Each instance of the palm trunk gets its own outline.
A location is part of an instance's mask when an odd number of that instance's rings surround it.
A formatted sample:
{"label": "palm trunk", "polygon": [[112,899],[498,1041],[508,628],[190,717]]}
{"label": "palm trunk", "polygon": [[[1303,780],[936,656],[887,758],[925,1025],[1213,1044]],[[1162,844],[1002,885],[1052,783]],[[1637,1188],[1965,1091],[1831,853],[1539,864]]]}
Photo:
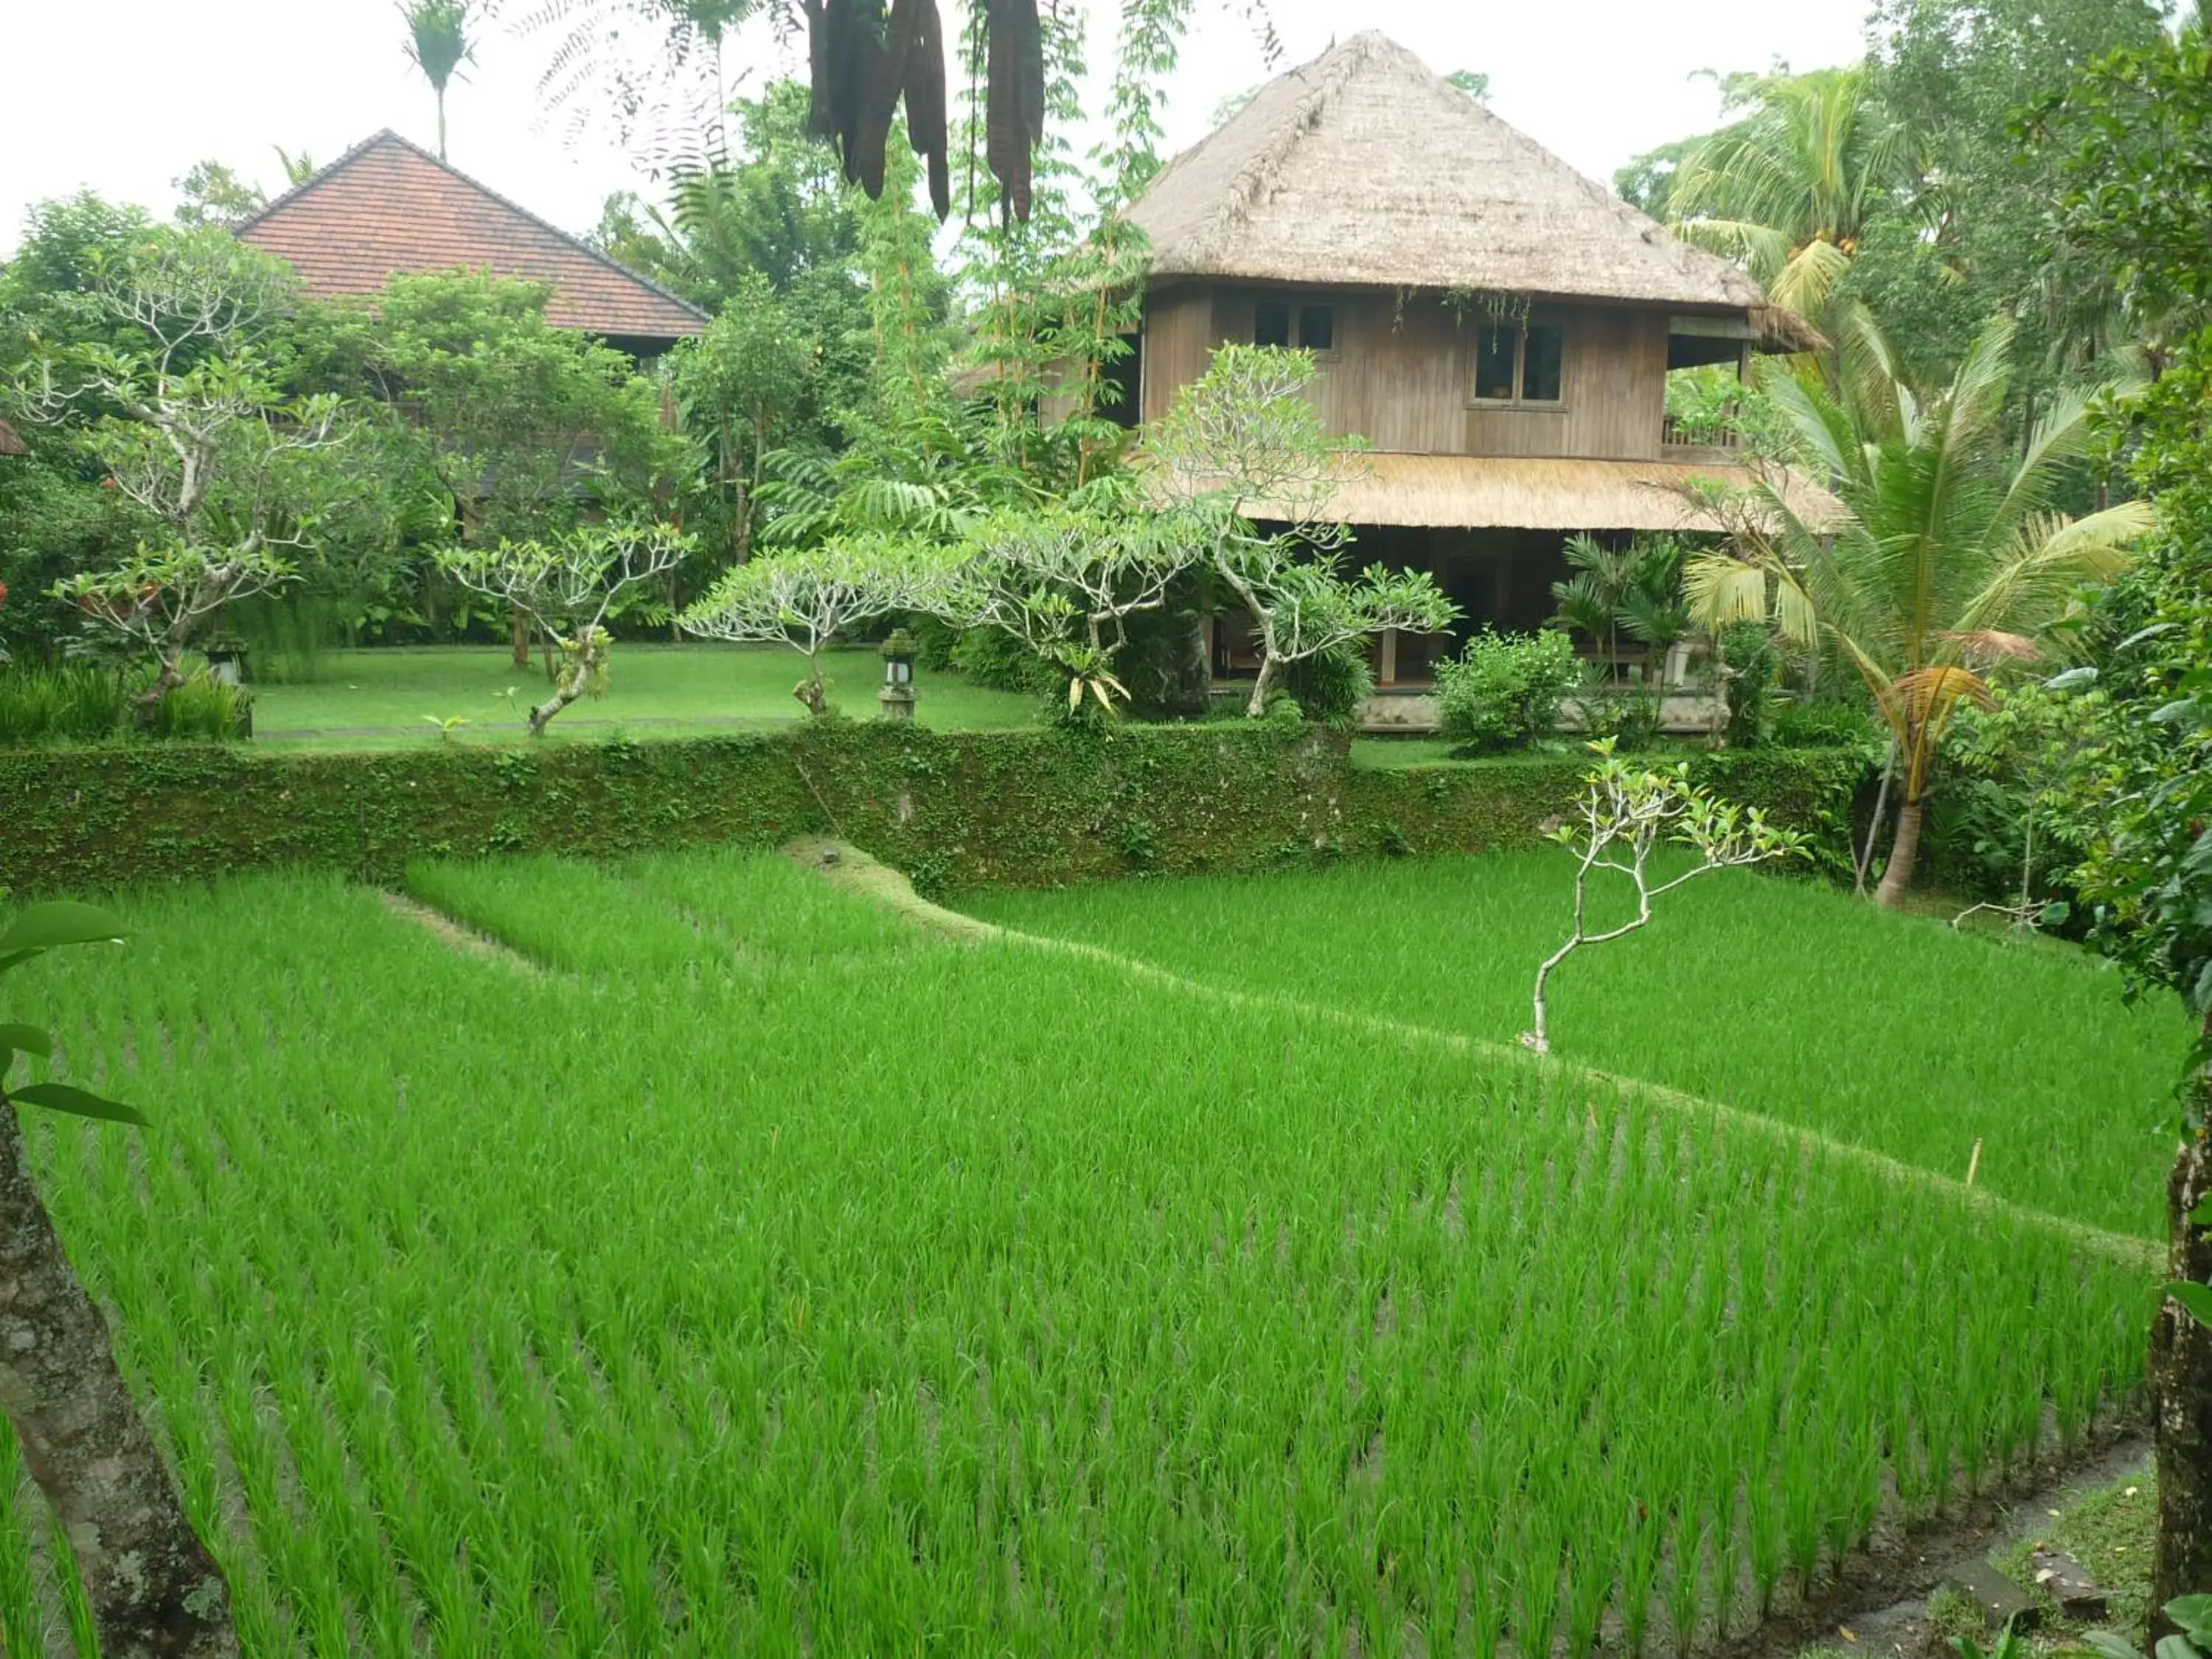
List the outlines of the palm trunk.
{"label": "palm trunk", "polygon": [[107,1659],[206,1659],[238,1654],[227,1579],[190,1524],[176,1487],[114,1362],[106,1324],[77,1279],[33,1183],[14,1109],[0,1103],[0,1395],[29,1468],[67,1535]]}
{"label": "palm trunk", "polygon": [[529,622],[519,609],[511,613],[511,665],[517,671],[528,671],[532,665],[531,650],[531,629]]}
{"label": "palm trunk", "polygon": [[1886,757],[1872,817],[1856,857],[1855,872],[1855,896],[1863,897],[1866,896],[1867,880],[1875,842],[1887,810],[1887,804],[1899,748],[1893,738]]}
{"label": "palm trunk", "polygon": [[1876,892],[1876,903],[1883,908],[1898,908],[1912,879],[1922,827],[1924,798],[1909,794],[1901,801],[1891,854]]}
{"label": "palm trunk", "polygon": [[[2150,1638],[2153,1644],[2177,1629],[2161,1611],[2168,1601],[2212,1587],[2212,1332],[2169,1298],[2153,1318],[2150,1369],[2154,1407],[2159,1518],[2152,1581]],[[2170,1279],[2212,1282],[2212,1230],[2191,1220],[2191,1212],[2212,1194],[2212,1139],[2203,1121],[2212,1114],[2212,1075],[2200,1069],[2191,1087],[2196,1127],[2179,1150],[2169,1179]],[[2212,1013],[2204,1019],[2208,1039],[2212,1039]]]}

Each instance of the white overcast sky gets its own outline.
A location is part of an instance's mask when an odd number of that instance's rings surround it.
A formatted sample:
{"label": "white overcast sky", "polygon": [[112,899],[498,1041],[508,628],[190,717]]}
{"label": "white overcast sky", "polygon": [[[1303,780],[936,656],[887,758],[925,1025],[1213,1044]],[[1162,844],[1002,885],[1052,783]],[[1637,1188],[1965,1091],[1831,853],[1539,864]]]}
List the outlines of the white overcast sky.
{"label": "white overcast sky", "polygon": [[[402,27],[392,0],[82,0],[71,6],[0,0],[0,45],[11,69],[0,108],[0,258],[15,245],[28,204],[85,187],[167,214],[175,201],[171,181],[200,157],[220,159],[273,191],[284,183],[275,145],[325,161],[386,125],[428,146],[435,136],[432,96],[401,51]],[[1476,69],[1491,76],[1493,109],[1601,181],[1633,154],[1714,123],[1717,97],[1697,70],[1826,66],[1859,54],[1868,0],[1270,0],[1287,68],[1359,27],[1382,28],[1439,70]],[[513,34],[501,21],[487,27],[470,80],[449,93],[450,156],[454,164],[567,229],[588,229],[609,191],[647,185],[608,131],[571,141],[539,112],[534,87],[550,42]],[[1230,0],[1199,0],[1197,21],[1170,88],[1170,149],[1202,137],[1218,103],[1267,77],[1258,46]],[[799,53],[750,28],[726,56],[726,71],[749,81],[801,70]],[[1109,60],[1115,0],[1075,0],[1090,15],[1093,64]],[[508,15],[533,9],[508,0]]]}

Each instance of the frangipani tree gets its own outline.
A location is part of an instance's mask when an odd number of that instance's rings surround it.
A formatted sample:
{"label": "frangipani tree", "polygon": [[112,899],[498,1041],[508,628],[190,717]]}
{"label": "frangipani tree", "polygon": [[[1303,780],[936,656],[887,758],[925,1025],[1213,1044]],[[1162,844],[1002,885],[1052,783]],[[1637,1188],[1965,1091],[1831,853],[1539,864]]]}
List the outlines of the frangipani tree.
{"label": "frangipani tree", "polygon": [[[1539,966],[1534,986],[1531,1030],[1521,1036],[1523,1045],[1540,1054],[1549,1054],[1547,988],[1551,975],[1574,951],[1584,946],[1614,941],[1650,925],[1654,900],[1705,874],[1801,854],[1807,845],[1802,835],[1771,825],[1761,811],[1719,800],[1689,782],[1686,764],[1664,771],[1632,767],[1615,753],[1613,739],[1589,744],[1599,762],[1589,775],[1577,822],[1562,824],[1550,838],[1578,855],[1571,932],[1566,941]],[[1593,931],[1589,917],[1589,891],[1592,875],[1602,871],[1626,878],[1632,885],[1638,909],[1631,919],[1610,928]],[[1678,874],[1656,881],[1650,866],[1654,854],[1665,844],[1685,849],[1697,860]]]}
{"label": "frangipani tree", "polygon": [[1944,729],[1961,701],[1986,704],[1996,668],[2041,657],[2082,583],[2108,580],[2125,565],[2128,548],[2153,522],[2147,506],[2133,501],[2072,520],[2051,510],[2060,483],[2088,441],[2085,405],[2079,395],[2059,398],[2015,455],[2001,432],[2014,326],[2002,319],[1986,327],[1948,387],[1924,401],[1901,378],[1893,349],[1864,313],[1850,313],[1841,333],[1841,394],[1802,380],[1777,377],[1774,396],[1849,514],[1840,527],[1808,525],[1776,485],[1762,485],[1765,530],[1692,560],[1684,585],[1699,623],[1710,632],[1731,621],[1771,616],[1796,643],[1829,645],[1862,676],[1894,742],[1899,816],[1876,902],[1893,908],[1910,884]]}
{"label": "frangipani tree", "polygon": [[1107,714],[1129,694],[1112,671],[1130,617],[1164,606],[1174,581],[1209,558],[1211,544],[1203,522],[1191,514],[1146,513],[1131,502],[1102,510],[1063,507],[995,513],[971,532],[948,562],[934,612],[957,629],[991,628],[1006,634],[1066,676],[1068,710],[1073,714],[1089,696]]}
{"label": "frangipani tree", "polygon": [[[1330,509],[1360,443],[1328,434],[1310,395],[1318,368],[1311,352],[1228,344],[1217,349],[1207,374],[1182,390],[1172,410],[1146,436],[1153,487],[1168,502],[1210,525],[1212,571],[1243,605],[1259,636],[1261,659],[1246,712],[1257,718],[1285,667],[1387,629],[1431,634],[1449,628],[1459,613],[1425,573],[1392,573],[1376,564],[1351,581],[1340,575],[1340,557],[1352,534]],[[1255,519],[1285,526],[1263,534]]]}
{"label": "frangipani tree", "polygon": [[1461,614],[1425,572],[1392,571],[1379,563],[1368,566],[1355,580],[1343,578],[1334,554],[1301,559],[1278,538],[1231,538],[1218,544],[1215,568],[1255,619],[1261,637],[1261,661],[1247,707],[1248,716],[1261,716],[1282,672],[1292,664],[1314,659],[1390,629],[1420,634],[1443,633]]}
{"label": "frangipani tree", "polygon": [[278,390],[266,351],[268,337],[292,303],[295,283],[284,264],[212,228],[152,233],[117,258],[99,260],[82,303],[108,335],[39,356],[18,394],[28,414],[52,423],[80,426],[108,472],[107,483],[154,520],[160,531],[117,566],[69,578],[52,591],[155,659],[156,678],[140,700],[142,718],[183,679],[182,659],[227,604],[266,592],[290,579],[289,554],[304,545],[331,483],[319,463],[346,435],[336,398],[289,398]]}
{"label": "frangipani tree", "polygon": [[227,605],[274,591],[294,579],[291,563],[266,545],[216,548],[140,544],[133,554],[117,565],[64,578],[51,590],[52,596],[76,605],[88,620],[155,660],[156,678],[140,698],[142,714],[185,680],[183,658]]}
{"label": "frangipani tree", "polygon": [[446,548],[434,556],[439,567],[464,587],[510,605],[554,640],[562,654],[550,696],[531,709],[528,730],[538,737],[562,710],[586,695],[605,694],[612,639],[605,623],[652,591],[652,585],[693,550],[690,538],[665,526],[586,526],[540,541],[502,542],[491,547]]}
{"label": "frangipani tree", "polygon": [[816,547],[763,556],[733,567],[677,619],[683,630],[700,637],[732,642],[781,644],[798,652],[805,659],[806,674],[793,693],[817,719],[830,713],[820,660],[824,647],[858,628],[895,614],[935,609],[945,568],[942,562],[911,547],[878,538],[827,542]]}

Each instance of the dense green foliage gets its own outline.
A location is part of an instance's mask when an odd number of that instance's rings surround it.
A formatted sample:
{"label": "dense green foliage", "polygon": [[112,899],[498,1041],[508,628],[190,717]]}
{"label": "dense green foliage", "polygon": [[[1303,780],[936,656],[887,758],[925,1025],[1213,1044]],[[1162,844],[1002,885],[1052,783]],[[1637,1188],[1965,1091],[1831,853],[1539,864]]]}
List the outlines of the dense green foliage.
{"label": "dense green foliage", "polygon": [[[63,959],[17,976],[29,1013],[70,1032],[69,1066],[163,1103],[158,1142],[40,1125],[39,1182],[173,1445],[186,1503],[229,1570],[246,1652],[893,1652],[946,1640],[1028,1653],[1384,1650],[1405,1639],[1588,1656],[1617,1614],[1630,1642],[1705,1644],[1826,1575],[1869,1534],[2078,1441],[2132,1394],[2142,1267],[2122,1246],[1698,1103],[1291,1007],[1198,995],[1057,951],[934,942],[780,861],[711,854],[622,864],[417,867],[415,887],[540,966],[477,957],[329,877],[261,878],[131,905],[130,960]],[[48,1617],[15,1517],[0,1528],[0,1620],[10,1639]],[[1851,1064],[1850,1047],[1808,1030],[1808,1066]],[[1966,1020],[1992,1071],[2014,1064],[2007,1038]],[[1753,953],[1778,966],[1797,940],[1770,925]]]}
{"label": "dense green foliage", "polygon": [[1807,521],[1769,482],[1759,486],[1772,528],[1692,559],[1685,580],[1693,613],[1709,627],[1767,618],[1801,647],[1826,653],[1862,679],[1891,736],[1898,785],[1898,823],[1879,890],[1882,903],[1896,904],[1912,878],[1927,801],[1940,772],[1944,731],[1960,707],[1989,702],[2002,674],[2072,648],[2060,629],[2077,615],[2081,592],[2120,574],[2152,517],[2142,501],[2126,501],[2073,519],[2055,510],[2072,465],[2091,445],[2088,404],[2076,393],[2052,400],[2017,454],[2005,443],[2001,428],[2011,381],[2014,329],[2002,319],[1984,329],[1947,388],[1934,395],[1915,394],[1886,335],[1862,313],[1847,317],[1839,356],[1840,394],[1810,381],[1784,382],[1777,395],[1849,514],[1840,528]]}
{"label": "dense green foliage", "polygon": [[[1642,1077],[1876,1151],[1936,1173],[1962,1177],[1979,1139],[1979,1183],[2014,1201],[2098,1225],[2155,1235],[2161,1103],[2188,1030],[2170,999],[2130,1010],[2118,975],[2062,946],[2009,947],[1862,905],[1823,884],[1725,874],[1678,894],[1660,926],[1571,961],[1553,980],[1554,1049],[1566,1059]],[[1530,978],[1564,933],[1575,861],[1553,849],[1466,862],[1413,861],[1252,880],[1221,878],[1048,895],[979,895],[974,906],[989,917],[1108,945],[1213,983],[1299,997],[1507,1043],[1528,1024]],[[1632,913],[1626,881],[1592,890],[1595,921]]]}
{"label": "dense green foliage", "polygon": [[[143,748],[0,754],[0,787],[18,806],[0,820],[0,866],[22,892],[82,892],[295,864],[392,880],[409,858],[545,851],[599,855],[714,842],[772,847],[803,833],[848,835],[933,889],[981,883],[1042,884],[1151,871],[1255,870],[1387,850],[1468,851],[1528,844],[1576,798],[1584,757],[1552,757],[1381,772],[1350,765],[1342,743],[1269,722],[1165,727],[1119,726],[1097,734],[1045,731],[944,733],[885,723],[817,722],[784,734],[635,743],[620,739],[520,751],[441,742],[426,727],[422,748],[406,752],[314,754]],[[1698,781],[1815,836],[1831,861],[1844,857],[1849,818],[1866,769],[1856,754],[1764,752],[1701,757]]]}
{"label": "dense green foliage", "polygon": [[1583,679],[1583,666],[1566,633],[1551,630],[1534,635],[1501,635],[1486,628],[1468,639],[1459,657],[1440,659],[1434,667],[1442,733],[1472,752],[1518,747],[1550,735],[1559,726],[1560,700]]}
{"label": "dense green foliage", "polygon": [[[2204,1025],[2186,1101],[2192,1117],[2212,1118],[2212,328],[2180,341],[2165,373],[2137,399],[2111,412],[2113,434],[2130,443],[2134,480],[2156,506],[2158,532],[2135,579],[2104,596],[2098,619],[2115,642],[2100,677],[2097,728],[2106,746],[2102,764],[2083,769],[2070,804],[2100,816],[2082,885],[2097,907],[2097,939],[2147,981],[2176,986]],[[2203,322],[2202,305],[2212,297],[2212,263],[2201,231],[2212,136],[2212,30],[2201,15],[2175,40],[2114,56],[2092,67],[2064,103],[2045,113],[2053,131],[2077,141],[2065,160],[2064,229],[2075,242],[2114,264],[2138,311]]]}

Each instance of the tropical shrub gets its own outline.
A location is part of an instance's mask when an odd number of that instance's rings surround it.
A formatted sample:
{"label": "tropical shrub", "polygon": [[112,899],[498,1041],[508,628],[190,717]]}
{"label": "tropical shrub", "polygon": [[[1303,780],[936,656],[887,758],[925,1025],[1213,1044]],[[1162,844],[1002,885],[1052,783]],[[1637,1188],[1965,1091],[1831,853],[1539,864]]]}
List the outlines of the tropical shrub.
{"label": "tropical shrub", "polygon": [[1661,734],[1662,720],[1662,694],[1656,687],[1623,684],[1596,676],[1574,699],[1581,715],[1583,732],[1588,738],[1609,743],[1622,752],[1637,752],[1652,746]]}
{"label": "tropical shrub", "polygon": [[1549,734],[1558,725],[1559,701],[1581,681],[1583,669],[1567,635],[1553,630],[1533,635],[1501,635],[1487,628],[1468,640],[1459,658],[1441,659],[1436,665],[1441,731],[1467,749],[1480,751],[1521,746]]}
{"label": "tropical shrub", "polygon": [[1781,700],[1773,713],[1771,736],[1776,745],[1796,748],[1856,748],[1873,750],[1875,763],[1879,764],[1886,730],[1862,702],[1824,697],[1790,697]]}
{"label": "tropical shrub", "polygon": [[139,709],[125,676],[113,669],[83,661],[55,665],[15,665],[0,672],[0,745],[28,747],[109,740],[134,729],[145,737],[184,741],[227,741],[249,734],[250,694],[237,687],[215,684],[204,672],[189,675]]}
{"label": "tropical shrub", "polygon": [[1357,724],[1376,684],[1364,642],[1348,642],[1291,665],[1285,671],[1283,688],[1310,722],[1342,728]]}
{"label": "tropical shrub", "polygon": [[1727,709],[1725,736],[1729,747],[1753,747],[1767,740],[1774,716],[1774,696],[1780,670],[1780,657],[1771,630],[1762,623],[1741,621],[1723,626],[1717,642],[1721,692]]}
{"label": "tropical shrub", "polygon": [[0,672],[0,744],[29,745],[63,741],[94,741],[112,736],[125,722],[126,698],[118,674],[88,664],[70,664],[51,668],[30,665],[15,665]]}

